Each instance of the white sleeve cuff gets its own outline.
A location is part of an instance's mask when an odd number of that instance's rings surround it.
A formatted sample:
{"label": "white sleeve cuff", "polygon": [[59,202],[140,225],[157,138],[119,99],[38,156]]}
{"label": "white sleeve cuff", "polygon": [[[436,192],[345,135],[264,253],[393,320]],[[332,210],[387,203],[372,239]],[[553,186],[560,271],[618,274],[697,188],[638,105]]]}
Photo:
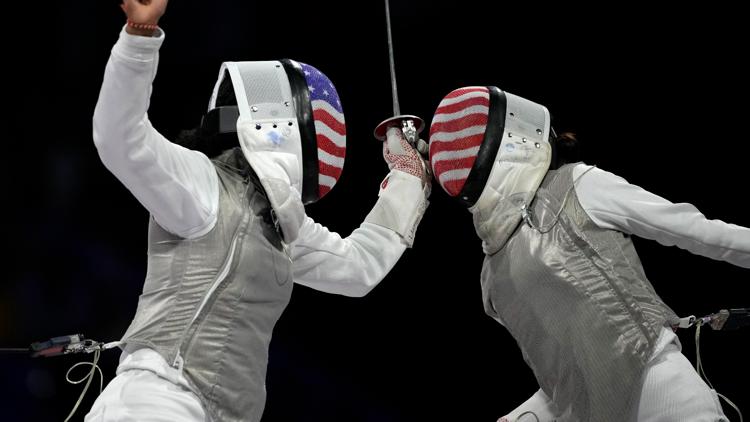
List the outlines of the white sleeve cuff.
{"label": "white sleeve cuff", "polygon": [[136,61],[145,62],[153,61],[164,40],[165,36],[164,31],[158,28],[152,37],[128,34],[125,30],[125,25],[121,31],[118,40],[114,46],[112,51],[120,57]]}
{"label": "white sleeve cuff", "polygon": [[422,185],[421,179],[398,170],[393,170],[386,177],[381,184],[378,201],[365,219],[366,222],[378,225],[392,230],[400,235],[409,248],[413,245],[416,230],[429,203],[426,193]]}

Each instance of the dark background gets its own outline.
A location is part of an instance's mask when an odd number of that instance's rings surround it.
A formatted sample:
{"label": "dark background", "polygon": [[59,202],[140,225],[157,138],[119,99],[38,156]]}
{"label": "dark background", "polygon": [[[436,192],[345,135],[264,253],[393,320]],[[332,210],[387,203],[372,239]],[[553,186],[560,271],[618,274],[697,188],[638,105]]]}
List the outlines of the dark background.
{"label": "dark background", "polygon": [[[441,98],[451,90],[466,85],[493,85],[549,106],[557,130],[574,129],[586,144],[586,160],[676,202],[691,202],[709,217],[750,227],[747,205],[747,23],[739,9],[714,9],[677,3],[661,6],[628,4],[548,9],[540,4],[521,7],[513,2],[397,0],[391,6],[402,112],[430,118]],[[79,332],[100,341],[118,340],[133,316],[145,272],[147,212],[100,163],[91,138],[91,119],[106,62],[124,19],[116,0],[86,0],[78,2],[26,2],[19,12],[5,12],[3,31],[4,106],[2,141],[3,278],[0,284],[0,346],[26,346],[33,341]],[[538,388],[510,335],[483,313],[479,280],[483,255],[468,212],[436,186],[413,247],[374,291],[361,300],[325,294],[298,286],[274,333],[268,376],[268,400],[264,421],[492,421],[524,401]],[[172,1],[161,24],[167,33],[149,114],[153,124],[169,138],[200,121],[222,60],[269,60],[288,57],[314,65],[334,80],[346,113],[348,140],[347,162],[337,188],[307,211],[314,219],[345,236],[359,225],[376,199],[378,185],[387,170],[371,132],[391,111],[383,2],[217,1]],[[748,270],[636,238],[645,269],[660,295],[681,315],[704,315],[722,308],[750,306],[747,294]],[[0,360],[0,402],[3,421],[62,421],[81,391],[63,381],[67,367],[89,355],[41,359],[1,355]],[[717,332],[703,331],[703,362],[715,387],[738,403],[748,416],[749,331]],[[113,376],[119,353],[109,350],[100,361],[108,382]],[[680,333],[686,355],[694,362],[692,330]],[[96,395],[89,393],[76,419],[82,419]]]}

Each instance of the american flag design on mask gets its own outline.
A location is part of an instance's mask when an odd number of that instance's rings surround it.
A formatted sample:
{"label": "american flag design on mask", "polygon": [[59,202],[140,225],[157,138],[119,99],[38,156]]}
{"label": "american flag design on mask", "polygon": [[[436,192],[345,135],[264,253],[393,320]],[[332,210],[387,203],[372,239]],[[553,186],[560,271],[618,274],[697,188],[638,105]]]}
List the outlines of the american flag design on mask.
{"label": "american flag design on mask", "polygon": [[324,74],[314,67],[300,62],[309,89],[318,149],[319,177],[319,199],[330,191],[340,177],[344,164],[346,148],[346,130],[343,109],[337,92],[331,81]]}
{"label": "american flag design on mask", "polygon": [[430,130],[430,162],[435,176],[442,188],[451,196],[457,196],[463,188],[470,171],[476,159],[483,140],[488,121],[490,98],[488,87],[466,87],[452,91],[440,102],[433,118]]}

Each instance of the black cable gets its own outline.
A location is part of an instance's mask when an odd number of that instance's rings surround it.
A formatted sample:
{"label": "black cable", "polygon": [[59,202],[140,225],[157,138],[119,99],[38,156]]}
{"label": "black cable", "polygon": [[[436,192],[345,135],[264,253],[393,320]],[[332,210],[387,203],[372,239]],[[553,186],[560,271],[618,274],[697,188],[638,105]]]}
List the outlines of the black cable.
{"label": "black cable", "polygon": [[30,352],[29,348],[0,348],[0,354],[27,354]]}

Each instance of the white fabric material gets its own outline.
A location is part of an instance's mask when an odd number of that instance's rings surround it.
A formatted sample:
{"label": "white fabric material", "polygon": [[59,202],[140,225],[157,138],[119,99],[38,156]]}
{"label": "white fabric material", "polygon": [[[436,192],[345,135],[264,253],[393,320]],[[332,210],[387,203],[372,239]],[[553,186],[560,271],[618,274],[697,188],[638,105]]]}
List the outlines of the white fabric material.
{"label": "white fabric material", "polygon": [[666,345],[663,351],[652,359],[645,373],[638,410],[637,422],[684,421],[728,422],[724,414],[715,391],[710,389],[706,383],[700,378],[689,361],[680,351],[679,342],[673,342]]}
{"label": "white fabric material", "polygon": [[[727,421],[719,403],[715,391],[711,390],[699,377],[688,360],[681,352],[681,345],[676,335],[669,328],[662,328],[657,344],[644,374],[636,416],[632,422],[670,422],[684,421],[721,422]],[[504,417],[511,422],[537,421],[531,414],[521,415],[526,412],[534,412],[540,422],[572,422],[577,420],[571,417],[569,409],[562,411],[556,407],[542,390],[538,390],[532,397]]]}
{"label": "white fabric material", "polygon": [[506,92],[507,106],[503,136],[488,179],[479,198],[469,210],[472,214],[477,235],[482,239],[483,252],[488,255],[492,255],[502,248],[517,226],[521,207],[530,203],[549,168],[551,160],[551,146],[548,141],[550,129],[550,116],[546,107]]}
{"label": "white fabric material", "polygon": [[[696,207],[687,203],[674,203],[629,183],[623,178],[597,168],[593,169],[576,181],[575,190],[581,205],[594,222],[600,227],[619,231],[656,241],[665,246],[677,246],[692,253],[717,260],[725,261],[744,268],[750,268],[750,229],[718,220],[707,219]],[[574,180],[591,167],[580,163],[573,170]]]}
{"label": "white fabric material", "polygon": [[139,422],[144,421],[165,422],[186,421],[204,422],[208,419],[197,396],[190,390],[181,368],[171,368],[158,353],[149,349],[141,349],[132,354],[124,352],[121,356],[116,376],[107,386],[98,398],[85,418],[85,422]]}
{"label": "white fabric material", "polygon": [[388,228],[365,222],[345,239],[307,217],[301,227],[299,238],[292,248],[293,274],[294,282],[323,292],[340,294],[353,297],[362,297],[375,287],[391,270],[406,248],[405,240],[396,232]]}
{"label": "white fabric material", "polygon": [[107,65],[93,120],[93,138],[102,162],[133,194],[163,228],[181,237],[190,238],[198,237],[210,231],[215,223],[218,206],[218,177],[209,160],[204,154],[186,149],[168,141],[152,127],[147,115],[152,82],[155,76],[158,62],[158,50],[165,36],[161,29],[155,37],[147,37],[128,35],[123,28]]}
{"label": "white fabric material", "polygon": [[[300,193],[302,188],[302,160],[301,137],[298,123],[291,107],[284,105],[292,103],[291,88],[285,72],[279,62],[270,61],[266,62],[227,62],[222,65],[222,69],[228,69],[240,111],[240,116],[237,123],[237,133],[241,148],[248,162],[258,176],[281,228],[284,242],[290,244],[296,239],[305,215]],[[264,98],[255,98],[250,86],[246,86],[244,81],[253,79],[256,74],[266,75]]]}
{"label": "white fabric material", "polygon": [[[412,247],[417,227],[429,203],[427,199],[431,192],[431,184],[432,178],[428,170],[429,166],[414,146],[409,144],[402,129],[397,127],[389,127],[386,132],[386,139],[383,144],[383,157],[391,171],[380,185],[379,200],[364,221],[390,229],[400,234],[404,239],[408,247]],[[416,143],[425,143],[420,138]]]}
{"label": "white fabric material", "polygon": [[408,247],[413,245],[417,227],[428,205],[429,185],[422,186],[422,180],[416,176],[394,169],[386,177],[380,185],[379,199],[364,221],[392,230],[402,236]]}
{"label": "white fabric material", "polygon": [[[281,226],[284,242],[290,244],[296,240],[301,226],[306,215],[299,190],[294,186],[302,183],[292,183],[291,171],[296,167],[297,157],[287,153],[279,152],[248,152],[243,145],[243,150],[250,166],[255,170],[260,182],[266,193],[279,225]],[[238,133],[241,138],[248,128],[240,126],[238,122],[238,129],[243,128]]]}

